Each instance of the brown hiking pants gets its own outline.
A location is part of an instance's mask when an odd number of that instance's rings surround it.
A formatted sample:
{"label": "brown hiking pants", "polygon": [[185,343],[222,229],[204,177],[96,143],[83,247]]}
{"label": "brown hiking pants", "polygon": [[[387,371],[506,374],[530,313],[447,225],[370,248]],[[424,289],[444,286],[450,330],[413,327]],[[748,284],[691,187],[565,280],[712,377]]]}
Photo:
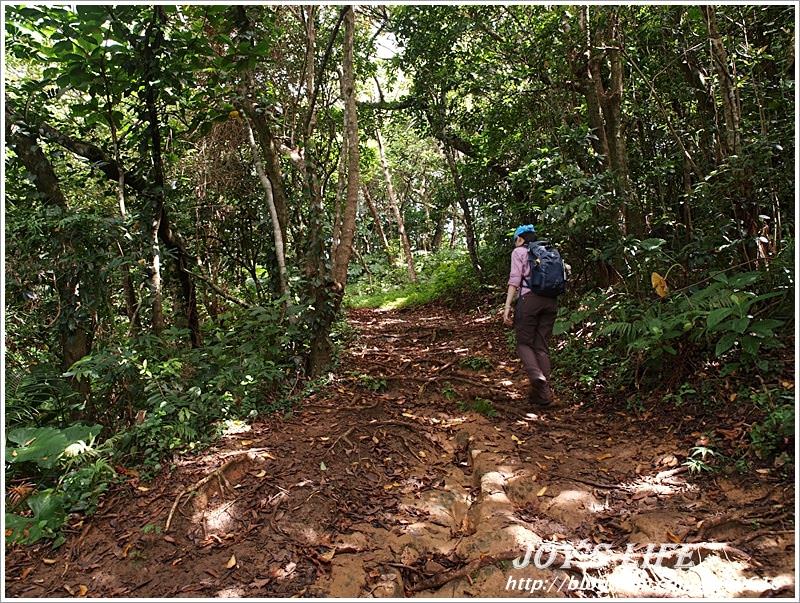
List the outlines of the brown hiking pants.
{"label": "brown hiking pants", "polygon": [[546,402],[552,400],[552,392],[549,385],[549,380],[551,365],[548,353],[548,341],[551,336],[557,312],[557,299],[537,295],[533,293],[529,293],[517,300],[514,318],[514,326],[517,343],[516,349],[531,383],[531,394]]}

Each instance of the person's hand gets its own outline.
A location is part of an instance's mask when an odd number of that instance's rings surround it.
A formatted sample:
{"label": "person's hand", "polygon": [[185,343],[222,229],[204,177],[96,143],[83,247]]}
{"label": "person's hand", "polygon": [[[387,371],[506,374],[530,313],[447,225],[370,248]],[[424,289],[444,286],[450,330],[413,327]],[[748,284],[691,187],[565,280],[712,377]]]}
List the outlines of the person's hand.
{"label": "person's hand", "polygon": [[509,311],[507,309],[504,313],[503,317],[503,321],[504,325],[509,327],[513,326],[513,324],[512,320],[509,315]]}

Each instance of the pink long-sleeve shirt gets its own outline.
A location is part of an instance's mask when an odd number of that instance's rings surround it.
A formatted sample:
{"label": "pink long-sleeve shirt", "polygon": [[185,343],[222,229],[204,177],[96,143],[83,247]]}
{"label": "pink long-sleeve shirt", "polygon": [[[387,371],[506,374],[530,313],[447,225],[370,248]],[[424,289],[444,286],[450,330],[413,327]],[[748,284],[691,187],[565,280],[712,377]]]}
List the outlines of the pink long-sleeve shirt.
{"label": "pink long-sleeve shirt", "polygon": [[524,285],[525,280],[530,276],[530,268],[528,260],[528,251],[526,246],[522,245],[514,249],[511,254],[511,264],[508,284],[520,288],[519,295],[522,296],[530,292],[530,289]]}

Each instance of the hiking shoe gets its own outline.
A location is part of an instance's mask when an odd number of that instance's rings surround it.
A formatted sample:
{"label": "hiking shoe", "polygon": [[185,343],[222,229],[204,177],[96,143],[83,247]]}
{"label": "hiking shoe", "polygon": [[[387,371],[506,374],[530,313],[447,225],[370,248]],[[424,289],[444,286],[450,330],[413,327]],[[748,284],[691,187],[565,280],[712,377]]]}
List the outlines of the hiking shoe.
{"label": "hiking shoe", "polygon": [[538,391],[532,389],[528,395],[528,402],[533,405],[542,408],[550,406],[552,404],[552,400],[545,398],[540,395]]}

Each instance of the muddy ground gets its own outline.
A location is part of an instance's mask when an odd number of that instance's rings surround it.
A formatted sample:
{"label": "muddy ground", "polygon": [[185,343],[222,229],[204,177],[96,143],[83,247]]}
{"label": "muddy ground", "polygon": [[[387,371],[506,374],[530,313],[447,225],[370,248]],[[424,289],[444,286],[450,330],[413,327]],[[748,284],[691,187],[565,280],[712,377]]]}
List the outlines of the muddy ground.
{"label": "muddy ground", "polygon": [[[406,311],[352,310],[349,321],[357,332],[329,385],[291,411],[226,437],[200,455],[179,458],[174,469],[145,484],[133,476],[108,497],[95,517],[72,527],[67,543],[55,552],[43,545],[6,551],[6,595],[16,597],[280,597],[527,596],[560,597],[628,596],[719,597],[794,596],[794,484],[775,468],[747,473],[690,473],[683,463],[703,431],[742,428],[725,417],[690,416],[672,406],[634,415],[612,401],[585,400],[542,411],[527,406],[521,395],[526,380],[497,315],[429,307]],[[539,553],[538,563],[517,570],[511,562],[528,548]]]}

